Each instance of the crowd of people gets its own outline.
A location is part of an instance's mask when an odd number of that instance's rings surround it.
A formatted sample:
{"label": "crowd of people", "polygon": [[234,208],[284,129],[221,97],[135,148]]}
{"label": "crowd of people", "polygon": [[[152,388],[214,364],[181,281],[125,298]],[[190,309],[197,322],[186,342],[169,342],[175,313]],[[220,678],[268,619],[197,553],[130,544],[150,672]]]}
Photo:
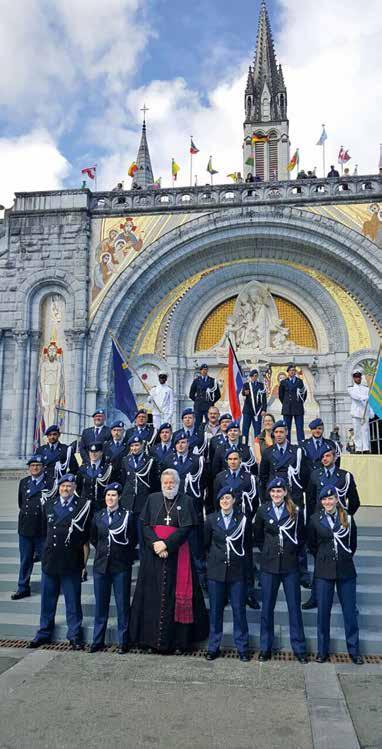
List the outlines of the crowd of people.
{"label": "crowd of people", "polygon": [[[155,423],[149,423],[147,410],[140,408],[130,429],[120,419],[107,426],[104,409],[95,409],[92,426],[84,430],[77,446],[61,444],[58,425],[47,427],[46,441],[28,461],[29,475],[21,480],[18,493],[20,564],[18,587],[12,598],[16,601],[31,595],[30,580],[35,560],[42,560],[40,626],[29,646],[35,648],[52,641],[58,597],[61,590],[65,600],[68,639],[73,650],[83,649],[81,585],[87,578],[89,550],[94,547],[93,575],[95,606],[93,639],[90,652],[104,649],[112,589],[116,602],[119,652],[126,653],[132,644],[161,653],[184,652],[208,637],[207,660],[212,661],[219,657],[223,633],[223,614],[228,601],[232,609],[234,643],[241,661],[250,660],[247,608],[261,609],[259,661],[270,660],[274,643],[274,613],[279,587],[283,585],[288,609],[291,648],[299,662],[308,662],[302,610],[317,608],[317,662],[324,663],[330,655],[330,619],[335,586],[342,607],[348,652],[354,663],[361,664],[356,607],[356,573],[353,559],[356,548],[356,524],[354,518],[360,502],[353,474],[340,468],[341,457],[337,442],[325,437],[323,421],[318,417],[309,423],[310,437],[304,434],[304,405],[306,390],[292,362],[280,393],[283,417],[277,421],[267,410],[266,389],[254,368],[243,388],[244,403],[242,425],[228,413],[221,413],[217,405],[221,396],[218,384],[203,363],[189,390],[193,407],[184,408],[178,430],[173,430],[170,417],[172,405],[164,372],[152,394]],[[132,567],[139,560],[139,570],[131,603]],[[301,587],[311,590],[309,600],[301,605]],[[289,441],[294,419],[298,443]],[[308,568],[308,552],[314,559],[313,577]],[[259,552],[259,570],[254,566],[254,548]]]}

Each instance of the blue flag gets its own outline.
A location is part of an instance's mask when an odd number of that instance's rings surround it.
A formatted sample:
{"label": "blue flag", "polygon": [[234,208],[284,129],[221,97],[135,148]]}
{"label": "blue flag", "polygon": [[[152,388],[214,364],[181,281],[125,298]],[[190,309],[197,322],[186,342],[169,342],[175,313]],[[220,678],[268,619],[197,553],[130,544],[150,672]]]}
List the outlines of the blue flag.
{"label": "blue flag", "polygon": [[376,373],[375,374],[374,381],[370,389],[369,396],[369,405],[377,416],[382,419],[382,357],[380,357]]}
{"label": "blue flag", "polygon": [[325,127],[323,125],[323,129],[320,138],[317,143],[317,145],[324,145],[325,141],[326,141],[328,136],[327,135]]}
{"label": "blue flag", "polygon": [[130,385],[130,381],[133,376],[128,366],[125,362],[113,340],[112,343],[114,371],[115,407],[123,413],[127,415],[130,421],[133,422],[137,411],[137,405],[132,391]]}

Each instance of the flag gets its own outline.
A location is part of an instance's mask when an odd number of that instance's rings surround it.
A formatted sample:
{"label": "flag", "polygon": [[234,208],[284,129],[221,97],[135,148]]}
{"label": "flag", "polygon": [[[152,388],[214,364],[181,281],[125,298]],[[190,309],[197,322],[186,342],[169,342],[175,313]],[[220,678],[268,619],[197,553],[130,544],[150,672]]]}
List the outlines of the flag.
{"label": "flag", "polygon": [[254,167],[254,165],[255,161],[253,156],[251,156],[247,158],[245,162],[246,165]]}
{"label": "flag", "polygon": [[341,146],[340,149],[338,156],[338,163],[343,164],[348,162],[351,158],[351,157],[348,152],[348,150],[344,150],[343,146]]}
{"label": "flag", "polygon": [[299,149],[296,149],[296,150],[292,158],[288,164],[287,168],[289,172],[293,171],[294,168],[299,165]]}
{"label": "flag", "polygon": [[114,372],[115,408],[124,413],[133,423],[137,409],[136,401],[130,386],[130,381],[133,376],[128,366],[120,352],[113,338],[112,345]]}
{"label": "flag", "polygon": [[270,138],[266,135],[259,136],[254,134],[253,133],[251,140],[253,144],[260,143],[264,143],[268,141],[269,139]]}
{"label": "flag", "polygon": [[161,177],[154,181],[153,184],[150,186],[154,189],[161,189]]}
{"label": "flag", "polygon": [[212,156],[210,156],[207,166],[206,170],[212,175],[216,174],[219,172],[213,168],[212,163]]}
{"label": "flag", "polygon": [[128,176],[130,177],[134,177],[135,174],[138,169],[137,165],[135,161],[133,161],[128,170]]}
{"label": "flag", "polygon": [[81,173],[87,175],[91,180],[95,179],[96,173],[96,166],[92,166],[94,167],[87,167],[82,169],[81,172]]}
{"label": "flag", "polygon": [[191,136],[190,153],[191,155],[195,155],[195,154],[199,153],[199,150],[194,143],[194,142]]}
{"label": "flag", "polygon": [[323,127],[321,135],[316,145],[320,145],[318,146],[324,145],[324,144],[328,137],[326,131],[324,124],[322,127]]}
{"label": "flag", "polygon": [[382,358],[380,355],[377,365],[375,376],[369,392],[369,397],[368,401],[369,405],[376,415],[381,419],[382,417]]}
{"label": "flag", "polygon": [[174,180],[175,180],[177,179],[177,175],[180,170],[180,168],[178,164],[176,163],[174,159],[172,159],[172,175]]}
{"label": "flag", "polygon": [[228,364],[228,392],[230,409],[233,419],[238,420],[241,416],[240,396],[244,382],[243,375],[233,347],[231,342],[229,339]]}
{"label": "flag", "polygon": [[231,173],[227,175],[227,177],[232,179],[235,182],[237,182],[237,172],[233,172],[235,173]]}

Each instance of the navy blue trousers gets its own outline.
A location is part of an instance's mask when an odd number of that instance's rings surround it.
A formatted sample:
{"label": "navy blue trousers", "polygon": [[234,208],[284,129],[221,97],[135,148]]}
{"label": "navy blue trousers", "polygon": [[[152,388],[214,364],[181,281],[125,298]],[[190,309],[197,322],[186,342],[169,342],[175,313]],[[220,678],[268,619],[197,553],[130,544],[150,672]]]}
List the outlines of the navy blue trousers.
{"label": "navy blue trousers", "polygon": [[193,503],[197,513],[198,519],[198,525],[191,527],[188,538],[191,554],[197,573],[199,577],[204,577],[206,573],[206,564],[204,544],[203,529],[204,522],[201,501],[193,497]]}
{"label": "navy blue trousers", "polygon": [[19,542],[20,564],[17,591],[20,592],[30,592],[30,579],[33,569],[33,561],[35,554],[41,558],[42,551],[46,537],[32,537],[21,535],[19,535]]}
{"label": "navy blue trousers", "polygon": [[342,609],[346,640],[348,651],[351,656],[355,656],[359,655],[359,632],[356,609],[356,577],[333,580],[320,578],[316,578],[316,588],[318,611],[317,626],[318,655],[325,656],[329,654],[330,631],[330,622],[335,586]]}
{"label": "navy blue trousers", "polygon": [[108,572],[101,574],[94,572],[93,580],[94,584],[95,604],[95,613],[93,639],[93,644],[104,644],[107,625],[108,620],[111,595],[111,590],[113,589],[117,612],[118,634],[118,642],[121,647],[126,646],[129,640],[128,632],[130,605],[131,577],[132,572],[131,567],[127,570],[114,573]]}
{"label": "navy blue trousers", "polygon": [[207,407],[205,410],[197,410],[194,408],[195,419],[194,428],[195,432],[197,432],[202,423],[207,423],[208,419],[208,409],[212,404],[213,406],[212,401]]}
{"label": "navy blue trousers", "polygon": [[253,426],[254,436],[255,438],[261,433],[262,420],[261,416],[256,420],[253,414],[247,412],[243,412],[242,431],[243,436],[245,439],[245,443],[248,444],[249,433],[251,425]]}
{"label": "navy blue trousers", "polygon": [[65,601],[67,628],[67,640],[82,640],[82,620],[83,616],[81,602],[81,570],[67,575],[48,575],[42,571],[41,584],[41,603],[40,626],[36,636],[37,639],[44,638],[51,639],[53,632],[55,621],[55,617],[58,599],[61,589],[64,596]]}
{"label": "navy blue trousers", "polygon": [[225,604],[228,597],[232,609],[233,617],[233,637],[235,645],[239,653],[247,653],[249,646],[248,626],[246,614],[246,582],[242,580],[231,582],[223,582],[208,579],[208,589],[210,605],[210,627],[208,647],[208,652],[215,653],[219,648],[221,643],[223,632],[223,621]]}
{"label": "navy blue trousers", "polygon": [[294,418],[296,428],[297,440],[298,443],[302,442],[305,438],[304,429],[304,415],[284,415],[283,417],[288,427],[288,438],[291,443],[292,440],[291,438],[292,422]]}
{"label": "navy blue trousers", "polygon": [[306,644],[301,609],[301,598],[299,573],[297,570],[286,573],[282,573],[274,574],[262,571],[261,574],[261,589],[262,601],[261,614],[260,651],[271,651],[274,638],[274,610],[280,585],[282,582],[284,590],[288,609],[289,618],[290,640],[293,652],[298,656],[306,654]]}

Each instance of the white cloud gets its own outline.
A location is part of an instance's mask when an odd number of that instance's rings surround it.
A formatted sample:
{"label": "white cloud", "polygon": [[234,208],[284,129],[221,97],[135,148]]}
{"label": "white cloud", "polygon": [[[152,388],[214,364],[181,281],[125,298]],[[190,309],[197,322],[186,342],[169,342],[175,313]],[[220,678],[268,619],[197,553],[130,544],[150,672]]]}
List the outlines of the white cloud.
{"label": "white cloud", "polygon": [[43,130],[37,130],[15,139],[0,138],[0,203],[6,207],[12,206],[14,192],[61,189],[63,181],[69,171],[69,164],[65,158],[60,152],[48,133]]}

